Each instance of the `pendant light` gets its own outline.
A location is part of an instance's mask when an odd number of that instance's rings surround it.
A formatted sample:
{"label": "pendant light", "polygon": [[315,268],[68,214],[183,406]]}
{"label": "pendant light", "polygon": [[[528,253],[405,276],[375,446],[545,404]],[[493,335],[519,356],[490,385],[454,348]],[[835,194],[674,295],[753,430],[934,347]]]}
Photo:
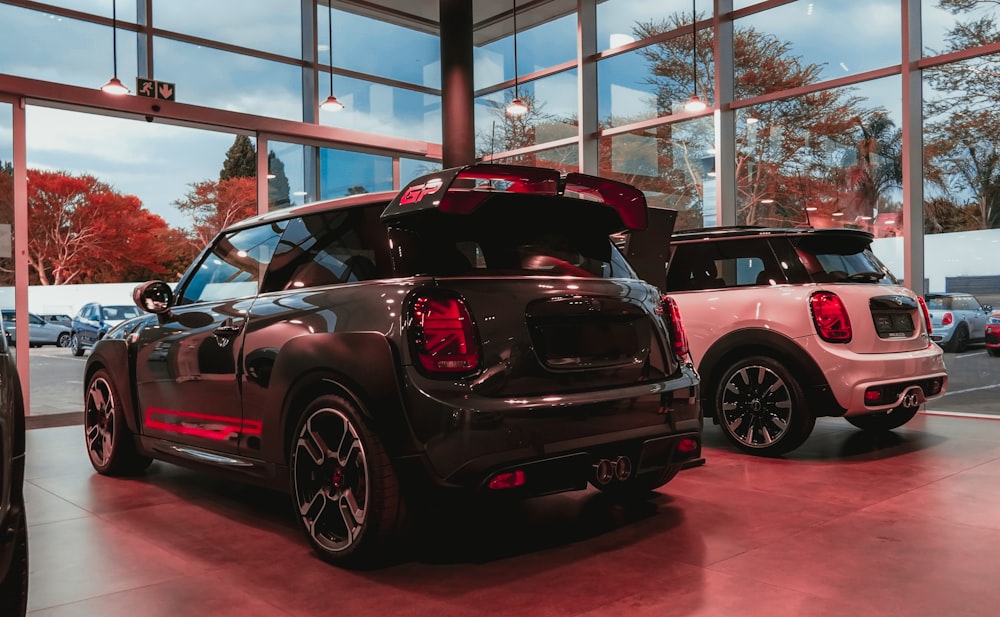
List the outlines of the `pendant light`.
{"label": "pendant light", "polygon": [[130,94],[130,90],[120,81],[117,75],[117,29],[116,6],[117,0],[112,0],[112,7],[113,11],[112,20],[113,44],[113,77],[105,84],[100,89],[106,93],[116,95]]}
{"label": "pendant light", "polygon": [[514,98],[508,105],[506,109],[507,114],[516,117],[521,116],[527,112],[528,108],[527,104],[519,98],[518,77],[517,31],[516,13],[517,11],[516,0],[512,0],[513,34],[514,64],[515,73],[514,80]]}
{"label": "pendant light", "polygon": [[320,108],[327,111],[340,111],[344,109],[344,104],[339,101],[333,94],[333,63],[332,58],[333,50],[332,27],[332,0],[328,0],[328,34],[329,56],[329,65],[330,71],[329,82],[330,86],[329,95],[320,105]]}
{"label": "pendant light", "polygon": [[696,15],[696,0],[692,0],[692,60],[693,92],[691,98],[684,104],[684,110],[688,112],[698,112],[703,111],[707,107],[706,103],[699,98],[697,91],[698,86],[697,81],[697,38]]}

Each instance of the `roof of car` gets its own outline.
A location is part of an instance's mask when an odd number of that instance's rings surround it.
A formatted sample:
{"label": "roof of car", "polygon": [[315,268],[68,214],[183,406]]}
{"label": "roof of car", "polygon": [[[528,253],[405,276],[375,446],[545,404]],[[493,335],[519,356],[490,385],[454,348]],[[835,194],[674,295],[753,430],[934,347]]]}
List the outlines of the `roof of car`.
{"label": "roof of car", "polygon": [[872,234],[864,230],[848,228],[819,228],[807,227],[785,228],[745,225],[735,225],[731,226],[708,227],[678,230],[672,236],[674,240],[705,239],[709,238],[722,239],[745,237],[772,236],[798,236],[813,235],[834,236],[839,235],[862,236],[869,238],[873,238]]}

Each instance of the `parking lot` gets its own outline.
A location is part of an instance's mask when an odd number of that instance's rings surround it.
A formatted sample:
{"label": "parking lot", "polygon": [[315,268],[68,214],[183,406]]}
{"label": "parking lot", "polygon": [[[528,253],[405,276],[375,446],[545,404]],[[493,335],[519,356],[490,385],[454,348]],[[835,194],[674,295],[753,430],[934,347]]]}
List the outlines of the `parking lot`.
{"label": "parking lot", "polygon": [[[945,360],[949,373],[949,388],[945,396],[928,404],[925,410],[941,413],[1000,415],[1000,358],[989,357],[982,345],[972,345],[963,353],[945,353]],[[82,411],[82,372],[87,356],[74,357],[69,349],[45,347],[31,350],[30,401],[30,415],[67,414]]]}

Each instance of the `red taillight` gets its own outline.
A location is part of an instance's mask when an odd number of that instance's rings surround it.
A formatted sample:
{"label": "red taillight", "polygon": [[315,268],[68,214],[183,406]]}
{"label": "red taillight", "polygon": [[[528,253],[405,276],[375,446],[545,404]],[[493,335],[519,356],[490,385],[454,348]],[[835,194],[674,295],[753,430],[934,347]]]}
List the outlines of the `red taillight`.
{"label": "red taillight", "polygon": [[837,295],[831,292],[815,292],[810,298],[810,304],[813,320],[818,334],[825,341],[835,343],[849,343],[852,337],[852,329],[847,311],[843,303]]}
{"label": "red taillight", "polygon": [[435,294],[425,294],[417,297],[412,305],[411,338],[417,361],[420,367],[430,374],[451,376],[474,371],[479,367],[479,347],[474,324],[470,313],[464,301],[457,297]]}
{"label": "red taillight", "polygon": [[521,470],[499,473],[492,477],[488,483],[488,488],[492,490],[499,490],[515,488],[522,486],[526,483],[526,478],[525,473]]}
{"label": "red taillight", "polygon": [[949,312],[945,312],[942,316],[942,326],[946,326],[952,324],[954,319],[953,314]]}
{"label": "red taillight", "polygon": [[926,327],[927,333],[929,336],[932,332],[931,319],[928,308],[924,299],[920,296],[918,296],[917,299],[921,308]]}
{"label": "red taillight", "polygon": [[661,304],[664,314],[667,318],[667,322],[673,350],[677,356],[682,358],[689,353],[689,345],[685,330],[683,325],[679,308],[675,301],[671,297],[664,295],[661,299]]}

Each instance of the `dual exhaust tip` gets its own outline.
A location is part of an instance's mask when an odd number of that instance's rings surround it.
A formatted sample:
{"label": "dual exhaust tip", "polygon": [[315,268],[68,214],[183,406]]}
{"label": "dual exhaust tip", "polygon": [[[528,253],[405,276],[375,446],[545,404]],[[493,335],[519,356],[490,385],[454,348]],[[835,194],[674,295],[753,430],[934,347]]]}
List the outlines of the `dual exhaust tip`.
{"label": "dual exhaust tip", "polygon": [[601,459],[593,465],[594,471],[594,479],[596,483],[602,486],[607,485],[613,481],[625,481],[632,475],[632,462],[628,457],[620,456],[614,459]]}

